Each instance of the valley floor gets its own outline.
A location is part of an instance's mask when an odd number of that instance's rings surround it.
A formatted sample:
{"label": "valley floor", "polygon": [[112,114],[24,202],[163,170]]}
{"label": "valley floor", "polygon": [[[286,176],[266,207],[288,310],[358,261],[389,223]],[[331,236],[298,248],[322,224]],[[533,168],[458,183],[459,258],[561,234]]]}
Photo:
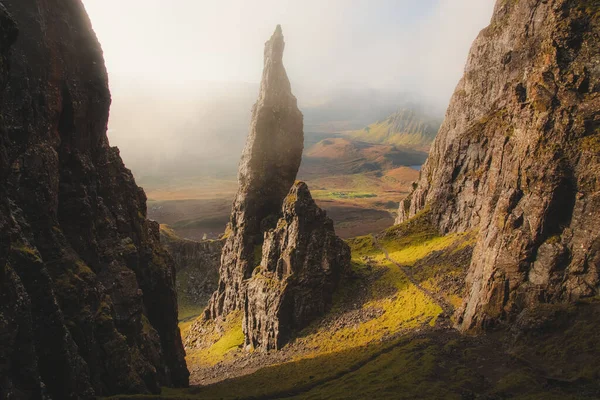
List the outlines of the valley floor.
{"label": "valley floor", "polygon": [[[386,171],[381,177],[376,173],[367,173],[321,177],[314,175],[307,176],[306,180],[319,207],[323,208],[334,221],[336,232],[341,238],[349,238],[381,231],[393,224],[398,206],[397,199],[404,197],[410,191],[410,186],[418,177],[418,171],[407,167],[401,167],[394,170]],[[222,179],[192,177],[157,180],[148,180],[140,179],[148,197],[148,212],[149,218],[170,226],[180,237],[195,240],[216,239],[224,232],[231,213],[231,207],[238,185],[234,178]]]}

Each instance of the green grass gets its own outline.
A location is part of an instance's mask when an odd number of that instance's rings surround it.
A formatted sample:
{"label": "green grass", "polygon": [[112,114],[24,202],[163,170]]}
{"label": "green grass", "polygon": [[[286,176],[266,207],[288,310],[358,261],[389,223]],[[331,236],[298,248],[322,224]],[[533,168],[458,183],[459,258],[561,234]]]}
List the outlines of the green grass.
{"label": "green grass", "polygon": [[[315,322],[292,341],[293,351],[288,361],[266,367],[248,375],[206,386],[187,389],[164,389],[162,396],[145,396],[136,398],[177,399],[239,399],[262,398],[324,399],[354,399],[375,398],[388,399],[439,398],[449,399],[482,398],[558,399],[594,398],[593,391],[580,391],[580,385],[595,385],[600,377],[600,348],[596,339],[600,309],[600,300],[592,299],[578,306],[565,307],[553,306],[542,307],[530,318],[534,321],[559,321],[521,335],[515,345],[492,336],[476,339],[453,332],[431,330],[442,310],[433,300],[411,283],[401,268],[387,260],[370,235],[347,240],[352,250],[353,273],[342,282],[341,288],[336,294],[329,321],[340,321],[347,311],[342,305],[355,301],[361,288],[367,290],[367,295],[358,306],[361,310],[379,310],[377,316],[367,320],[351,320],[350,324],[342,324]],[[437,275],[459,273],[458,267],[455,259],[474,244],[475,233],[440,237],[432,227],[425,212],[412,220],[387,230],[378,239],[398,263],[416,268],[415,275],[419,281],[434,284]],[[219,362],[236,363],[243,354],[240,347],[244,340],[241,327],[241,312],[231,315],[217,327],[204,326],[203,338],[207,346],[188,353],[189,366],[214,365]],[[427,258],[433,251],[442,251],[443,260],[430,263]],[[551,385],[547,377],[563,379],[559,385]]]}
{"label": "green grass", "polygon": [[198,316],[201,315],[204,310],[204,306],[200,306],[189,304],[182,302],[180,302],[178,309],[178,315],[180,321],[186,321]]}
{"label": "green grass", "polygon": [[379,196],[375,193],[370,192],[352,191],[333,191],[319,190],[315,190],[313,194],[314,198],[320,200],[325,200],[348,199],[362,199],[375,198]]}
{"label": "green grass", "polygon": [[534,323],[532,329],[523,331],[509,342],[504,334],[491,334],[481,337],[463,336],[453,331],[436,331],[430,330],[385,341],[374,341],[358,348],[348,348],[333,352],[266,367],[248,375],[206,386],[186,389],[163,389],[161,396],[118,396],[113,398],[192,399],[230,399],[283,398],[311,400],[324,399],[463,399],[479,398],[500,399],[597,399],[600,349],[596,334],[599,326],[600,300],[592,299],[584,302],[567,306],[547,305],[532,310],[528,316]]}
{"label": "green grass", "polygon": [[[350,326],[331,330],[322,328],[318,323],[312,325],[304,331],[299,339],[307,347],[313,349],[311,355],[327,354],[341,351],[348,348],[358,348],[382,339],[394,333],[427,325],[434,325],[438,316],[442,311],[435,301],[414,285],[409,280],[400,268],[385,258],[384,253],[376,246],[373,237],[363,236],[348,241],[352,251],[352,263],[355,274],[365,279],[371,274],[378,277],[370,284],[368,298],[360,308],[379,313],[379,317]],[[401,251],[409,252],[413,261],[430,253],[431,249],[437,249],[452,243],[452,239],[444,240],[440,237],[433,246],[431,242],[413,244],[409,238],[402,247],[401,243],[397,248]],[[344,291],[341,296],[336,296],[337,301],[351,300],[354,295],[354,287]],[[334,304],[334,310],[339,309]]]}
{"label": "green grass", "polygon": [[16,242],[11,245],[11,250],[12,250],[18,253],[33,260],[40,261],[41,261],[40,255],[38,251],[34,248],[22,242]]}
{"label": "green grass", "polygon": [[263,246],[261,245],[256,245],[254,248],[253,259],[254,257],[254,266],[258,266],[260,265],[262,260],[262,256]]}
{"label": "green grass", "polygon": [[198,348],[188,349],[187,356],[188,365],[200,365],[211,366],[225,360],[228,356],[230,352],[243,345],[244,341],[244,335],[242,329],[242,313],[236,310],[226,317],[225,321],[208,321],[196,320],[192,324],[196,329],[200,329],[203,331],[198,335],[203,345]]}

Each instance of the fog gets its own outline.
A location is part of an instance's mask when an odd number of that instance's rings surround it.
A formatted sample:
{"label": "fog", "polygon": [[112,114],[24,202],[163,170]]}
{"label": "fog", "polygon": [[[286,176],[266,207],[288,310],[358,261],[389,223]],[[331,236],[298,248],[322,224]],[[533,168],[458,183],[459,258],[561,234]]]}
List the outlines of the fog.
{"label": "fog", "polygon": [[424,104],[434,113],[442,114],[462,73],[470,45],[480,30],[489,23],[494,0],[302,0],[213,0],[83,0],[104,51],[113,99],[109,129],[111,144],[119,146],[126,163],[138,175],[185,171],[191,174],[235,166],[247,131],[251,105],[256,97],[263,64],[263,46],[278,23],[282,25],[286,43],[284,60],[292,86],[306,119],[307,131],[357,129],[385,116],[408,102]]}

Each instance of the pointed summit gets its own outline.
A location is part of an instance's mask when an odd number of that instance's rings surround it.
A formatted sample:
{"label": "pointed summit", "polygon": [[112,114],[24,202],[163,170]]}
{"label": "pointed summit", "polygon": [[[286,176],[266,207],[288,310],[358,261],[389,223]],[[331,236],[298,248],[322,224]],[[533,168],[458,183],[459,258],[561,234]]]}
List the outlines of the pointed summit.
{"label": "pointed summit", "polygon": [[270,39],[265,44],[265,57],[264,61],[266,66],[269,62],[280,63],[282,62],[284,47],[285,49],[285,44],[283,35],[281,25],[277,25],[276,29]]}
{"label": "pointed summit", "polygon": [[264,66],[258,102],[257,105],[262,102],[275,103],[292,107],[296,107],[296,99],[292,94],[291,87],[283,62],[283,53],[285,48],[285,44],[281,26],[277,25],[275,31],[269,40],[265,43],[264,56]]}
{"label": "pointed summit", "polygon": [[286,344],[294,332],[300,331],[330,308],[335,290],[343,273],[350,269],[351,255],[349,246],[340,238],[336,236],[332,220],[317,206],[310,193],[308,186],[303,182],[296,182],[292,187],[282,206],[282,216],[276,228],[266,233],[260,264],[254,269],[252,278],[248,281],[243,323],[246,345],[256,349],[269,350],[279,349]]}

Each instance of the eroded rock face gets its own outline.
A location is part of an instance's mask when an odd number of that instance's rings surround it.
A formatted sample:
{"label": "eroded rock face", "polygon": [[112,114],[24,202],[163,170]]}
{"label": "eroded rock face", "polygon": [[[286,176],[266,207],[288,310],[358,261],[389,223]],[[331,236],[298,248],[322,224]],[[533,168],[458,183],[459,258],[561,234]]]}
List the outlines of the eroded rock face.
{"label": "eroded rock face", "polygon": [[177,237],[170,229],[161,227],[161,242],[173,258],[177,276],[177,293],[179,306],[205,307],[218,285],[220,260],[223,247],[223,240],[209,240],[198,242]]}
{"label": "eroded rock face", "polygon": [[[9,230],[14,225],[10,218],[9,203],[4,183],[6,177],[8,161],[6,152],[2,150],[6,147],[3,127],[2,114],[0,114],[0,398],[21,398],[26,397],[41,398],[41,388],[40,379],[34,344],[33,322],[31,316],[31,301],[20,278],[7,262],[10,250],[10,237]],[[0,91],[4,89],[8,77],[10,48],[18,36],[15,23],[2,4],[0,4]]]}
{"label": "eroded rock face", "polygon": [[303,127],[303,117],[297,106],[297,100],[292,94],[289,80],[282,62],[283,53],[285,45],[280,25],[265,46],[264,57],[264,68],[258,101],[253,108],[250,130],[239,168],[239,188],[234,203],[226,241],[222,255],[219,286],[212,298],[206,313],[206,317],[213,318],[226,315],[233,310],[240,310],[244,301],[244,281],[251,277],[252,271],[257,264],[255,260],[256,247],[262,244],[264,233],[276,225],[283,200],[294,182],[300,165],[304,142]]}
{"label": "eroded rock face", "polygon": [[[0,8],[1,73],[7,78],[1,94],[0,151],[0,335],[0,397],[41,398],[41,381],[48,395],[55,399],[74,399],[119,393],[157,393],[162,385],[186,386],[189,377],[178,327],[173,262],[160,245],[158,225],[146,220],[146,197],[122,162],[117,149],[109,146],[106,134],[110,97],[102,52],[80,0],[47,1],[31,0],[4,0],[4,4],[18,26],[19,36],[11,48],[11,55],[5,59],[7,46],[14,38],[4,10]],[[10,72],[6,75],[7,59],[10,63]]]}
{"label": "eroded rock face", "polygon": [[488,327],[498,321],[511,320],[523,309],[540,302],[566,302],[598,294],[600,259],[600,113],[600,4],[596,1],[553,0],[545,1],[533,0],[511,1],[502,0],[497,3],[491,25],[482,32],[472,47],[465,73],[454,94],[444,123],[435,141],[416,190],[401,204],[398,223],[428,207],[442,233],[478,229],[479,235],[467,279],[468,291],[464,305],[457,315],[460,329]]}
{"label": "eroded rock face", "polygon": [[246,339],[246,345],[267,350],[281,348],[290,337],[291,333],[305,327],[316,318],[324,314],[331,304],[333,295],[342,273],[350,267],[350,247],[334,233],[333,221],[314,202],[307,186],[304,182],[296,182],[284,201],[281,218],[276,228],[265,235],[261,263],[255,270],[247,285],[247,296],[244,308],[244,331]]}

